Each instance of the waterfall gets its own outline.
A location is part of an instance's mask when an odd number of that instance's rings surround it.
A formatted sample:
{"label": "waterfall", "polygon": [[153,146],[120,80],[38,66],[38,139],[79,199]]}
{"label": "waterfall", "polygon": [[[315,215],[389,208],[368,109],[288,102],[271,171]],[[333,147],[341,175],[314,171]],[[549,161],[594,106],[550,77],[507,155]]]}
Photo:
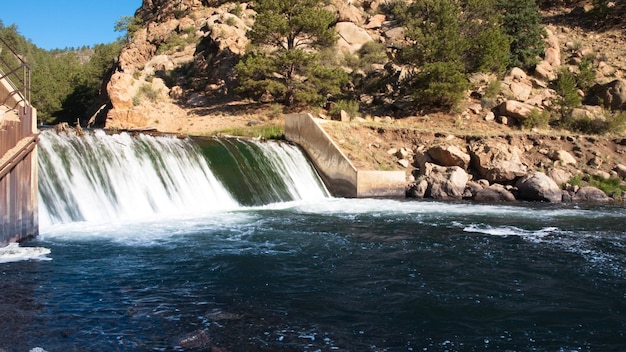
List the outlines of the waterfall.
{"label": "waterfall", "polygon": [[[123,221],[161,216],[173,216],[232,210],[242,206],[327,196],[327,192],[307,160],[295,146],[274,142],[212,140],[211,144],[221,145],[223,150],[211,153],[200,147],[196,140],[189,138],[182,139],[170,136],[130,135],[126,133],[107,135],[104,131],[98,130],[82,136],[59,134],[47,129],[40,134],[39,153],[39,213],[41,225],[82,221],[99,222]],[[238,170],[238,179],[229,179],[226,188],[223,179],[229,177],[220,163],[219,154],[228,154],[233,158],[249,164],[245,166],[228,166]],[[262,195],[253,202],[231,190],[256,190]],[[226,147],[230,145],[246,146],[248,154],[258,151],[258,155],[233,156],[233,150]],[[256,158],[263,160],[250,169],[250,162]],[[275,180],[280,186],[268,185],[269,180]],[[262,166],[272,170],[261,170]],[[259,178],[260,173],[266,176]]]}
{"label": "waterfall", "polygon": [[275,203],[287,200],[311,200],[328,197],[329,194],[316,172],[310,165],[300,149],[292,144],[281,142],[264,142],[246,139],[206,139],[197,141],[207,157],[212,169],[221,182],[236,198],[242,205],[254,205]]}

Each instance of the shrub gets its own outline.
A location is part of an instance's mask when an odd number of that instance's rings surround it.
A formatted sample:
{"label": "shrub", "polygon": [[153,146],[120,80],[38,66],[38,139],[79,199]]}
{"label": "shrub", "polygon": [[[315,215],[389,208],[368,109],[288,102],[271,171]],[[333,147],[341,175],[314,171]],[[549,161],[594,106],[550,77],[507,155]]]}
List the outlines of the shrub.
{"label": "shrub", "polygon": [[236,22],[235,17],[230,16],[226,19],[225,24],[227,24],[229,26],[235,26],[236,24]]}
{"label": "shrub", "polygon": [[140,87],[138,93],[139,95],[144,96],[153,102],[157,100],[159,94],[158,90],[153,89],[151,85],[146,83],[141,86]]}
{"label": "shrub", "polygon": [[230,13],[236,16],[241,18],[242,14],[243,14],[243,10],[240,4],[236,3],[234,7],[229,10],[229,14]]}
{"label": "shrub", "polygon": [[582,100],[578,92],[577,84],[575,76],[566,68],[562,68],[555,83],[555,89],[558,95],[556,102],[557,108],[560,115],[562,124],[564,124],[566,128],[571,119],[571,113],[573,109],[581,106]]}
{"label": "shrub", "polygon": [[608,195],[617,198],[621,197],[626,190],[626,184],[623,184],[619,178],[612,178],[606,179],[598,176],[592,175],[586,175],[578,174],[572,178],[569,182],[570,184],[581,187],[587,184],[591,186],[595,187],[601,190]]}
{"label": "shrub", "polygon": [[359,110],[359,102],[352,100],[340,100],[330,109],[329,114],[334,117],[338,117],[342,110],[349,114],[350,116],[354,116],[358,114]]}
{"label": "shrub", "polygon": [[413,90],[413,94],[418,102],[448,108],[456,107],[463,97],[465,90],[469,88],[469,82],[460,65],[454,62],[436,62],[424,65],[420,71],[416,74]]}
{"label": "shrub", "polygon": [[549,126],[550,116],[549,112],[545,111],[540,111],[537,109],[532,109],[529,115],[521,124],[526,128],[544,128]]}
{"label": "shrub", "polygon": [[585,56],[578,65],[579,71],[578,75],[576,76],[577,86],[584,91],[587,91],[594,83],[596,76],[596,72],[593,66],[594,56]]}
{"label": "shrub", "polygon": [[626,127],[626,111],[616,111],[609,114],[606,119],[608,132],[619,134],[623,134]]}
{"label": "shrub", "polygon": [[371,41],[366,43],[359,49],[358,54],[363,67],[368,67],[374,64],[381,64],[387,61],[386,48],[385,44],[375,41]]}
{"label": "shrub", "polygon": [[273,103],[270,107],[269,117],[272,119],[276,118],[282,115],[284,111],[284,109],[282,105],[281,104]]}

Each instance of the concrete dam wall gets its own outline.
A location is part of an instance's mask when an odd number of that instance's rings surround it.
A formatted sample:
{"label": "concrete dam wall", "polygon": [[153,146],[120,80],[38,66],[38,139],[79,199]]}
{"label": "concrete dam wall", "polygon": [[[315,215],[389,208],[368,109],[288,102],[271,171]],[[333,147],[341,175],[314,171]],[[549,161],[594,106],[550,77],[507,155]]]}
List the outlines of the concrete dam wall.
{"label": "concrete dam wall", "polygon": [[286,139],[301,146],[308,155],[331,193],[335,196],[352,198],[371,197],[405,197],[406,176],[404,171],[393,171],[359,170],[355,167],[321,126],[326,121],[315,118],[309,114],[290,114],[285,116],[285,133]]}

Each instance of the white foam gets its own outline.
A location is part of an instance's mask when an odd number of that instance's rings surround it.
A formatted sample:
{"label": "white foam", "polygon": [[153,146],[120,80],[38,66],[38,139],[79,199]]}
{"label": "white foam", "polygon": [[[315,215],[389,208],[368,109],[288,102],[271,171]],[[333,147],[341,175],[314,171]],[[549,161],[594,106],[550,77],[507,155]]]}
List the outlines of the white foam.
{"label": "white foam", "polygon": [[41,247],[22,247],[17,243],[12,243],[4,247],[0,248],[0,263],[6,263],[23,261],[28,260],[50,260],[52,259],[46,256],[51,253],[50,249]]}
{"label": "white foam", "polygon": [[557,227],[547,227],[537,230],[526,230],[513,226],[503,226],[495,227],[487,225],[479,225],[473,224],[463,228],[463,232],[479,233],[488,235],[505,237],[512,236],[517,236],[532,240],[538,240],[559,230]]}

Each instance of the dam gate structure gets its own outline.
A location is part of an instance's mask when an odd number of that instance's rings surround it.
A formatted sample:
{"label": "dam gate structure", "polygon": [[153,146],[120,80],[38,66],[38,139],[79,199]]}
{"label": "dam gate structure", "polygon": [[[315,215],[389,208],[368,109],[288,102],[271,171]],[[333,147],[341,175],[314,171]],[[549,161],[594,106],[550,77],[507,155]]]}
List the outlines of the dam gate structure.
{"label": "dam gate structure", "polygon": [[8,45],[6,41],[0,38],[0,247],[37,235],[38,231],[37,146],[38,138],[36,109],[31,104],[30,68],[22,58]]}

